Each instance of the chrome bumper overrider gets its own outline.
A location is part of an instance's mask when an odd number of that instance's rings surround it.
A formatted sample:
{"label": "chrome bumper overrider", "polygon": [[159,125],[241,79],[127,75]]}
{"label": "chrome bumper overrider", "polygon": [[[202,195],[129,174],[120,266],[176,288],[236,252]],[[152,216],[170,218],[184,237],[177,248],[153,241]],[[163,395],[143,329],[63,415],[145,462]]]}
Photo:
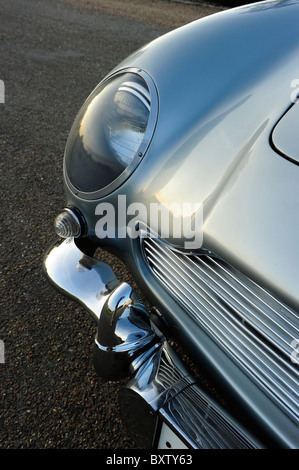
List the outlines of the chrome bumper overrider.
{"label": "chrome bumper overrider", "polygon": [[128,377],[128,383],[121,393],[121,408],[124,421],[133,434],[137,444],[146,448],[159,447],[159,435],[162,425],[170,428],[188,448],[260,448],[260,444],[216,402],[202,389],[196,377],[193,376],[170,346],[163,335],[151,321],[149,313],[128,284],[120,283],[109,266],[82,253],[72,239],[58,241],[49,250],[44,259],[44,270],[51,283],[60,291],[83,305],[89,312],[98,325],[94,345],[94,360],[95,368],[99,375],[110,380],[117,380]]}

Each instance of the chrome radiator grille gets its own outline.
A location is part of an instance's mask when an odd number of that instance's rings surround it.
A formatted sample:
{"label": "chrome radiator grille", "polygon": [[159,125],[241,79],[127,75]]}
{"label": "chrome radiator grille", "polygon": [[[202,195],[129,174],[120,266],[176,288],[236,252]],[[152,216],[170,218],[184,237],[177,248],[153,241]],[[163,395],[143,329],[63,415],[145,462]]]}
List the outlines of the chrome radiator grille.
{"label": "chrome radiator grille", "polygon": [[216,257],[205,255],[196,255],[188,256],[171,250],[164,244],[153,238],[145,238],[143,242],[146,259],[153,271],[171,295],[184,306],[187,311],[242,368],[294,421],[299,422],[298,383],[298,366],[291,361],[292,348],[291,342],[298,337],[298,314],[289,308],[244,275]]}
{"label": "chrome radiator grille", "polygon": [[257,448],[256,445],[238,424],[230,421],[224,411],[209,398],[197,383],[190,384],[172,363],[171,358],[167,353],[163,353],[159,362],[159,369],[156,380],[167,392],[164,398],[165,402],[159,410],[159,414],[165,418],[163,419],[175,429],[180,429],[180,433],[182,433],[192,448],[201,449],[249,449]]}
{"label": "chrome radiator grille", "polygon": [[177,395],[166,403],[159,411],[166,421],[171,424],[174,428],[180,427],[182,432],[188,437],[188,441],[194,448],[201,449],[253,449],[257,446],[237,427],[228,421],[226,417],[206,398],[196,386],[184,389],[183,393]]}

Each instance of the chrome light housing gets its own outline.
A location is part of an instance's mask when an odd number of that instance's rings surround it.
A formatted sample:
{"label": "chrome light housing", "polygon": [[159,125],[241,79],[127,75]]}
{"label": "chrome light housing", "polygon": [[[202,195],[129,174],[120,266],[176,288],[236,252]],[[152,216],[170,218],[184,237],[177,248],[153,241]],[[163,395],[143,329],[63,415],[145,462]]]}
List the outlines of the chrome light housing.
{"label": "chrome light housing", "polygon": [[55,232],[60,238],[69,238],[71,237],[76,238],[80,237],[84,235],[86,230],[86,223],[82,214],[78,209],[65,208],[56,218],[54,222],[54,226]]}
{"label": "chrome light housing", "polygon": [[64,166],[65,180],[71,190],[82,197],[88,199],[97,199],[108,194],[122,184],[135,169],[144,155],[152,138],[156,123],[158,111],[158,100],[155,86],[150,76],[143,71],[134,69],[126,69],[110,76],[96,87],[84,104],[77,116],[70,132],[65,153]]}

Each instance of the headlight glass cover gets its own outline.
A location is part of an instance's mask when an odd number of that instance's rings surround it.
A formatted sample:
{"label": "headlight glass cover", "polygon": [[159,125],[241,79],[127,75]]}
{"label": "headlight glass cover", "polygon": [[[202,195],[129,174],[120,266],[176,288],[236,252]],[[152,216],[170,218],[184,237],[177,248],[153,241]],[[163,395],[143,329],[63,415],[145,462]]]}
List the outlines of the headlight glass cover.
{"label": "headlight glass cover", "polygon": [[65,153],[64,168],[66,181],[74,192],[88,199],[101,197],[111,192],[124,182],[136,167],[144,155],[152,137],[157,119],[158,103],[156,91],[153,81],[144,71],[123,71],[110,77],[98,86],[87,99],[76,118],[69,135]]}

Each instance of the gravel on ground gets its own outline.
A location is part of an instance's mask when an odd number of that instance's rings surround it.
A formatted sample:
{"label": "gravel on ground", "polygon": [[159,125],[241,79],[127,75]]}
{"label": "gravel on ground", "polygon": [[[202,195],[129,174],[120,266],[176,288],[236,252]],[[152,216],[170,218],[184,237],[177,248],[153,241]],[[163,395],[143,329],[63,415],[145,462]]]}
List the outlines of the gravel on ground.
{"label": "gravel on ground", "polygon": [[82,7],[100,11],[115,15],[122,16],[143,21],[160,26],[175,28],[208,15],[224,10],[225,7],[216,6],[207,2],[198,2],[166,0],[131,0],[127,1],[117,0],[62,0],[69,3]]}
{"label": "gravel on ground", "polygon": [[[5,83],[5,103],[0,103],[0,167],[1,189],[0,234],[0,339],[5,348],[5,363],[0,363],[0,449],[134,449],[135,445],[123,424],[119,414],[118,395],[121,384],[102,380],[94,372],[91,349],[96,327],[84,310],[55,291],[48,285],[42,272],[42,260],[48,245],[54,240],[53,219],[64,206],[62,167],[63,152],[70,127],[82,103],[99,81],[119,62],[130,53],[174,27],[211,12],[213,8],[179,4],[161,0],[138,1],[78,0],[1,0],[0,79]],[[125,267],[109,256],[119,278],[130,280]]]}

